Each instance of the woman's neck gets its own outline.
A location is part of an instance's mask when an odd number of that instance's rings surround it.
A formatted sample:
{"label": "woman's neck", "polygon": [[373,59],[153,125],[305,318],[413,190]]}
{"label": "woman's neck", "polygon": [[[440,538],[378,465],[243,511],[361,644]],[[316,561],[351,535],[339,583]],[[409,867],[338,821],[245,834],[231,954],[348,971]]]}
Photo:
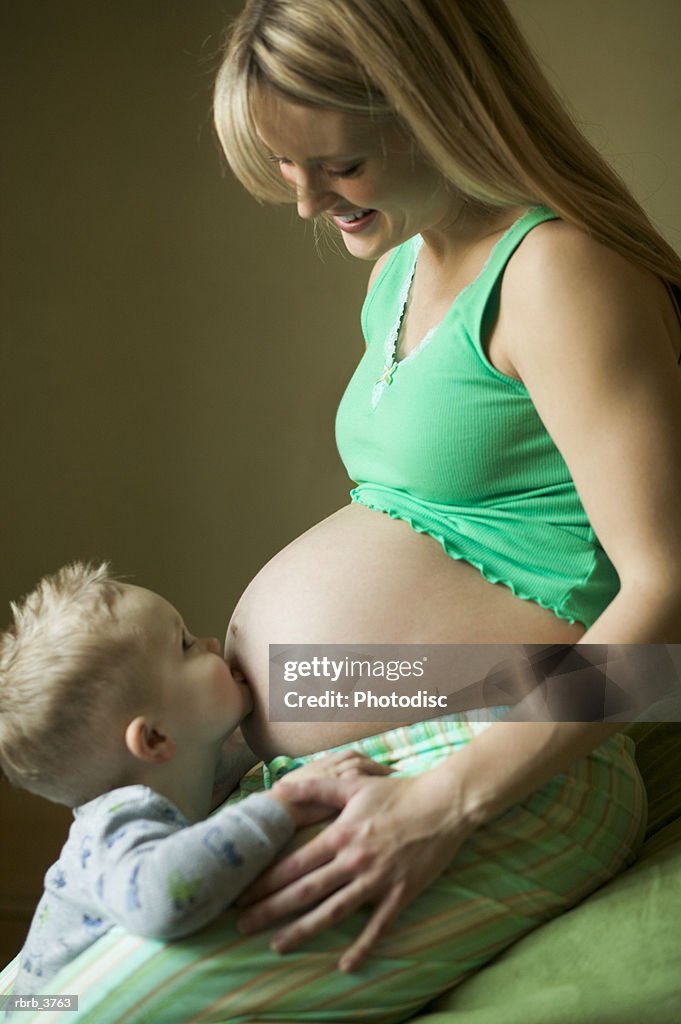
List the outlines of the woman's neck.
{"label": "woman's neck", "polygon": [[434,229],[422,232],[424,244],[420,259],[424,258],[433,273],[443,272],[448,275],[461,268],[477,249],[489,243],[489,247],[525,213],[528,207],[524,206],[493,209],[475,204],[462,205],[454,211],[449,222]]}

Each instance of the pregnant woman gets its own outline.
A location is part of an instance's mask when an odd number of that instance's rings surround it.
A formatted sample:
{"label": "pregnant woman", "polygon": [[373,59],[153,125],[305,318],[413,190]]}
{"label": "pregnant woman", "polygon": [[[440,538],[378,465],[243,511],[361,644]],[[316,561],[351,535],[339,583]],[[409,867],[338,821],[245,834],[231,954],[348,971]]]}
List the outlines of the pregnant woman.
{"label": "pregnant woman", "polygon": [[261,571],[241,598],[228,630],[226,657],[249,679],[255,704],[243,730],[257,756],[274,762],[269,775],[320,750],[351,743],[398,769],[389,777],[281,783],[293,797],[318,797],[341,812],[331,824],[257,882],[236,932],[234,915],[189,940],[164,947],[112,935],[62,983],[62,991],[80,991],[85,1021],[401,1021],[518,938],[571,906],[634,860],[645,826],[645,797],[628,740],[605,723],[486,721],[469,711],[396,729],[387,722],[306,724],[268,721],[268,644],[339,643],[639,644],[681,642],[681,323],[677,304],[681,262],[561,108],[500,0],[248,0],[232,31],[216,90],[216,125],[228,162],[245,187],[262,200],[296,202],[299,214],[339,233],[350,255],[375,263],[361,317],[367,347],[337,411],[338,448],[353,481],[352,502],[290,544]]}
{"label": "pregnant woman", "polygon": [[[678,365],[681,331],[672,285],[681,285],[681,263],[559,107],[499,0],[347,0],[343,2],[252,0],[236,23],[217,87],[215,124],[236,176],[260,199],[297,201],[298,214],[335,226],[352,256],[376,261],[362,315],[367,350],[343,397],[336,420],[339,451],[356,486],[352,502],[287,547],[252,581],[232,620],[227,648],[255,685],[257,706],[245,732],[258,753],[298,755],[377,731],[376,724],[325,727],[267,721],[267,643],[630,643],[677,642],[681,636],[681,408]],[[418,779],[307,784],[300,792],[333,797],[346,808],[335,825],[272,873],[259,893],[289,884],[244,918],[252,926],[274,923],[284,914],[315,907],[278,935],[278,948],[287,950],[365,902],[378,907],[342,965],[353,968],[397,914],[479,829],[598,745],[607,733],[603,726],[498,722]],[[592,784],[604,800],[613,779],[632,770],[625,747],[612,740],[581,763],[594,765],[607,754],[609,770],[593,771]],[[575,839],[585,825],[575,814]]]}
{"label": "pregnant woman", "polygon": [[[336,424],[339,451],[353,481],[352,502],[288,546],[266,566],[244,594],[230,625],[227,650],[254,685],[257,706],[244,731],[261,756],[299,755],[378,732],[382,723],[314,725],[267,721],[268,643],[439,643],[642,644],[681,641],[681,329],[677,302],[681,265],[621,183],[567,119],[499,0],[251,0],[234,27],[216,90],[216,126],[231,169],[254,195],[268,201],[296,201],[299,215],[336,228],[351,255],[375,262],[361,318],[367,349],[341,401]],[[642,795],[626,743],[607,725],[499,722],[477,729],[463,717],[432,730],[443,759],[412,778],[286,784],[292,792],[330,800],[344,811],[326,831],[276,868],[255,888],[243,925],[255,929],[297,915],[275,935],[275,948],[288,951],[363,905],[374,909],[340,966],[355,969],[424,886],[495,848],[480,837],[500,814],[517,872],[496,860],[499,934],[520,904],[517,869],[524,870],[524,894],[540,915],[556,913],[627,863],[642,814]],[[489,906],[468,909],[452,949],[490,948]],[[360,744],[398,762],[405,748],[428,746],[426,726]],[[544,799],[530,832],[516,805]],[[555,778],[580,773],[569,796]],[[552,867],[530,883],[534,864]]]}

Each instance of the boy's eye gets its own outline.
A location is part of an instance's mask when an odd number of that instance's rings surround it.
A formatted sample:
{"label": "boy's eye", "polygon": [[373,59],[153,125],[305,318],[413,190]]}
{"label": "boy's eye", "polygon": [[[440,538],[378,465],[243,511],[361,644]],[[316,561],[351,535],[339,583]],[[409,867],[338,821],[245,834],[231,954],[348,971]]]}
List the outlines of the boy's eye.
{"label": "boy's eye", "polygon": [[182,637],[182,647],[183,651],[189,650],[193,645],[193,640],[185,630],[183,630]]}

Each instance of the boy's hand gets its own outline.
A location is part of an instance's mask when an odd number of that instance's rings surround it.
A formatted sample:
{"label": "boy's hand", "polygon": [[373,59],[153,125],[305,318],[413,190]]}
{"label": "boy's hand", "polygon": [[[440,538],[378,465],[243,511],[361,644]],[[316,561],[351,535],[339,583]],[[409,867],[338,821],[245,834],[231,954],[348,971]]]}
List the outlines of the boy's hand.
{"label": "boy's hand", "polygon": [[[289,776],[297,782],[312,778],[349,778],[364,775],[389,775],[394,770],[354,750],[343,750],[324,755],[291,772]],[[289,812],[298,828],[323,821],[335,816],[338,812],[336,807],[308,801],[297,801],[287,793],[287,775],[274,785],[269,794],[280,803]]]}
{"label": "boy's hand", "polygon": [[326,754],[309,762],[281,779],[278,785],[286,786],[287,778],[294,778],[297,783],[309,778],[330,777],[334,778],[351,777],[359,775],[388,775],[394,772],[392,768],[384,765],[357,751],[350,749]]}

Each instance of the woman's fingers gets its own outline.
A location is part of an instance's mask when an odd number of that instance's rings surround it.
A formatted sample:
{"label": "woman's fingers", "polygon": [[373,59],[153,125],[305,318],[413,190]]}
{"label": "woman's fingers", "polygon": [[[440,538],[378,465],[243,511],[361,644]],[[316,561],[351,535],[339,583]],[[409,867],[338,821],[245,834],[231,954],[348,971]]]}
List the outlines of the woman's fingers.
{"label": "woman's fingers", "polygon": [[[333,824],[267,871],[242,893],[236,902],[238,906],[250,906],[335,858],[342,845],[344,845]],[[327,777],[313,777],[296,782],[294,778],[281,780],[277,784],[287,800],[316,803],[337,809],[343,807],[362,783],[359,777],[343,780]],[[267,924],[277,919],[273,917],[268,919]]]}
{"label": "woman's fingers", "polygon": [[290,951],[322,930],[335,925],[361,906],[370,905],[374,908],[357,939],[345,950],[339,960],[340,970],[352,971],[360,965],[404,907],[441,872],[465,837],[442,827],[442,812],[422,794],[432,795],[428,780],[403,778],[381,779],[358,774],[346,779],[322,777],[295,780],[295,771],[288,779],[277,784],[291,801],[311,799],[343,809],[337,819],[324,831],[265,874],[238,902],[249,907],[239,918],[239,928],[247,933],[268,928],[287,918],[273,940],[272,947],[281,952]]}
{"label": "woman's fingers", "polygon": [[[352,879],[352,869],[338,858],[308,873],[250,906],[239,916],[238,923],[239,930],[246,934],[266,929],[278,921],[312,905],[342,887],[344,893],[349,893],[350,889],[346,884]],[[295,946],[307,936],[311,915],[305,915],[281,933],[280,937],[296,936]],[[280,951],[294,947],[287,941]],[[318,930],[325,925],[321,923],[313,931]],[[318,915],[312,915],[313,924],[317,919]],[[323,914],[323,920],[327,923],[327,916]],[[327,907],[328,900],[323,904]]]}
{"label": "woman's fingers", "polygon": [[284,953],[291,951],[316,934],[345,918],[355,910],[367,903],[370,898],[366,880],[360,878],[352,880],[350,875],[346,874],[345,879],[340,879],[340,884],[349,879],[348,883],[311,910],[288,925],[275,935],[271,943],[271,947],[275,952]]}
{"label": "woman's fingers", "polygon": [[281,889],[289,885],[333,859],[335,852],[333,844],[329,842],[327,830],[317,836],[266,871],[241,894],[236,902],[238,907],[246,907],[262,900]]}
{"label": "woman's fingers", "polygon": [[249,907],[239,920],[240,929],[250,932],[270,927],[284,918],[289,918],[272,940],[272,947],[281,952],[290,951],[322,930],[334,926],[364,904],[374,908],[357,939],[340,955],[339,966],[344,972],[358,968],[405,906],[439,875],[471,830],[468,824],[450,819],[449,793],[439,797],[428,777],[380,779],[361,773],[345,779],[322,777],[295,780],[295,771],[288,779],[277,784],[292,802],[311,799],[341,809],[341,813],[328,828],[269,871],[247,891]]}
{"label": "woman's fingers", "polygon": [[339,961],[338,966],[341,971],[350,973],[358,968],[364,961],[388,927],[397,917],[408,901],[404,897],[405,890],[403,884],[393,887],[377,907],[357,940],[344,952]]}
{"label": "woman's fingers", "polygon": [[[354,911],[372,901],[372,892],[376,886],[376,881],[364,877],[354,878],[349,871],[340,872],[331,865],[318,875],[326,874],[326,878],[315,880],[322,883],[327,891],[335,889],[327,898],[277,933],[271,943],[271,948],[278,953],[290,952],[315,935],[347,917]],[[396,919],[406,902],[404,895],[405,887],[399,884],[392,887],[378,904],[369,921],[358,938],[342,955],[338,963],[339,969],[348,973],[357,969],[370,953],[391,923]],[[298,897],[295,892],[296,886],[291,886],[290,899],[281,900],[277,909],[278,916],[307,905],[305,896]],[[286,892],[272,897],[272,905],[276,903],[279,896],[287,896]],[[256,915],[259,908],[253,908]],[[263,926],[258,923],[256,930]]]}

